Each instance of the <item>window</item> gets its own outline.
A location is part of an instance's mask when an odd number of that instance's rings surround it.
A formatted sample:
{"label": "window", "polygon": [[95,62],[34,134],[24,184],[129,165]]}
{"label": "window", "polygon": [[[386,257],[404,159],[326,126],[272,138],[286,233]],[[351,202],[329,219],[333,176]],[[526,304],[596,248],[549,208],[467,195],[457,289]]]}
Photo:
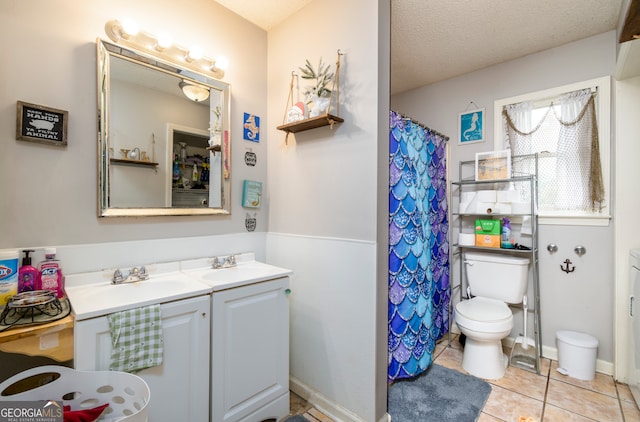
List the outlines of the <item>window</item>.
{"label": "window", "polygon": [[[610,215],[609,176],[610,138],[610,76],[500,100],[494,103],[495,150],[510,149],[512,155],[538,153],[538,202],[539,220],[541,224],[608,225]],[[531,170],[514,168],[515,172]]]}

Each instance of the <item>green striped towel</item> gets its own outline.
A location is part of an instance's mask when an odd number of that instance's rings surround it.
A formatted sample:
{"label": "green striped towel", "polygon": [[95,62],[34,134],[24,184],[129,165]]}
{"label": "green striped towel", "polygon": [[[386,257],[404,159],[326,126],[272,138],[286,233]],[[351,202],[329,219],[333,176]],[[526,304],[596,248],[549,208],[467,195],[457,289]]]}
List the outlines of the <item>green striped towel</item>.
{"label": "green striped towel", "polygon": [[157,304],[107,315],[111,334],[112,346],[110,370],[134,373],[142,369],[160,365],[163,360],[163,342],[160,305]]}

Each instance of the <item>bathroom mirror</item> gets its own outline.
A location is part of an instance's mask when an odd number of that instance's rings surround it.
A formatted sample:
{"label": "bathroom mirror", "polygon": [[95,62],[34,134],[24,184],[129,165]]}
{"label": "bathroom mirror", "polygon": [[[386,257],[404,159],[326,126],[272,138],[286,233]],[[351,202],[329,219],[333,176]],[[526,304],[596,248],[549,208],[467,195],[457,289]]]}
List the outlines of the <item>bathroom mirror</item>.
{"label": "bathroom mirror", "polygon": [[98,213],[100,217],[230,214],[230,87],[226,83],[138,51],[97,39],[98,91],[98,150],[99,206]]}

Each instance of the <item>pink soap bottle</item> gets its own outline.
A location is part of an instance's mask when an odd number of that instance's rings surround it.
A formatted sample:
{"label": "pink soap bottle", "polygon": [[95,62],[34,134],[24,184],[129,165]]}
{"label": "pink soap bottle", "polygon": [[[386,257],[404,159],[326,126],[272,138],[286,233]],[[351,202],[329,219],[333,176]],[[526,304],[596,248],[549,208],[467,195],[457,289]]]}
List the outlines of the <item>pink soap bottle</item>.
{"label": "pink soap bottle", "polygon": [[38,264],[39,277],[37,285],[37,290],[48,290],[56,292],[57,297],[60,298],[64,297],[64,278],[62,270],[61,261],[56,259],[56,248],[45,248],[45,259]]}
{"label": "pink soap bottle", "polygon": [[22,265],[19,270],[18,281],[18,291],[19,293],[36,290],[36,285],[39,275],[39,273],[37,269],[31,265],[31,257],[28,255],[34,250],[24,250],[24,256],[22,261]]}

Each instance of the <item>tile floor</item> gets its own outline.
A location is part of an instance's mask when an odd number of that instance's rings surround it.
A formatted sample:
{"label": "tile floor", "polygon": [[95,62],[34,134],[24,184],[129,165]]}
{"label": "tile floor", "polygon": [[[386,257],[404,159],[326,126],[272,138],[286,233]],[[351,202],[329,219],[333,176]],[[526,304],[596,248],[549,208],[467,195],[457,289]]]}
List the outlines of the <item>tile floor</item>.
{"label": "tile floor", "polygon": [[[492,391],[477,422],[517,422],[521,420],[540,422],[640,422],[640,412],[627,385],[615,383],[612,376],[597,373],[593,381],[583,381],[564,376],[557,372],[557,362],[542,358],[541,375],[510,366],[502,380],[488,380],[492,387]],[[449,346],[447,338],[440,342],[434,352],[435,362],[443,366],[466,373],[462,367],[462,348],[455,337]],[[334,422],[329,418],[296,395],[292,394],[291,404],[292,414],[302,414],[309,422]]]}

